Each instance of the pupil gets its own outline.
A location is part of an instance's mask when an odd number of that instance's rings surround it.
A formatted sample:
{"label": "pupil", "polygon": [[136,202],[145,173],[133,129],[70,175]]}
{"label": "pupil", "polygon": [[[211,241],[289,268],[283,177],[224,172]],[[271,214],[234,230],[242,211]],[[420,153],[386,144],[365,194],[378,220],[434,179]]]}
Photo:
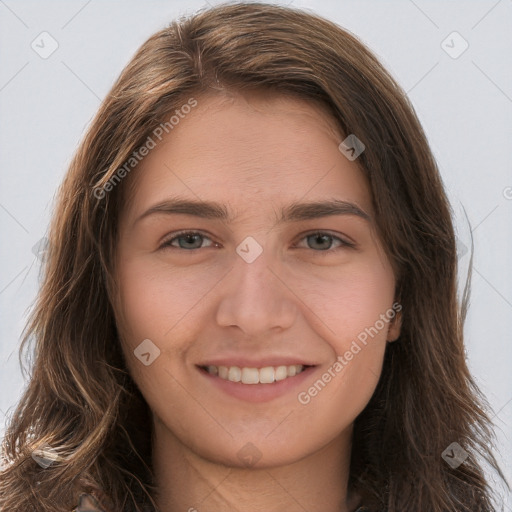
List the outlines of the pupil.
{"label": "pupil", "polygon": [[[320,241],[319,243],[321,244],[323,239],[323,242],[329,241],[329,235],[311,235],[314,237],[315,243],[319,241]],[[329,248],[324,246],[324,249]]]}
{"label": "pupil", "polygon": [[196,238],[200,235],[187,234],[189,235],[185,235],[184,239],[185,237],[186,244],[194,244],[194,239],[198,239]]}

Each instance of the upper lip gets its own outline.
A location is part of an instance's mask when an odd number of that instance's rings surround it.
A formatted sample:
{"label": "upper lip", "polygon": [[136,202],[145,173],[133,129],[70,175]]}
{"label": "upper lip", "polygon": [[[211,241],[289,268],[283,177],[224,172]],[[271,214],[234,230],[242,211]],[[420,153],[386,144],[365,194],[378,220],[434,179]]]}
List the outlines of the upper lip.
{"label": "upper lip", "polygon": [[213,358],[198,364],[198,366],[205,366],[203,367],[212,366],[224,366],[229,367],[234,366],[242,368],[256,368],[286,366],[295,365],[314,366],[314,364],[303,359],[295,357],[269,357],[261,358],[257,360],[246,357],[235,357]]}

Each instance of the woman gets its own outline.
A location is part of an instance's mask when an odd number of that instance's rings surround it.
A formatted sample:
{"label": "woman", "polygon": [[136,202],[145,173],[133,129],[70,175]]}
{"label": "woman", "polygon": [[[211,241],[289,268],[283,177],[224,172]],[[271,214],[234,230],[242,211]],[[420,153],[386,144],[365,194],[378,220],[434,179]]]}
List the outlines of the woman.
{"label": "woman", "polygon": [[459,306],[456,291],[456,247],[449,205],[425,135],[405,94],[374,57],[355,37],[321,17],[289,8],[256,3],[221,5],[175,23],[152,36],[137,52],[107,96],[79,148],[62,186],[51,228],[45,278],[24,342],[35,340],[35,358],[30,383],[5,436],[0,505],[10,511],[128,510],[195,511],[257,510],[364,511],[495,511],[495,498],[480,464],[483,459],[503,477],[489,448],[493,437],[485,402],[467,369],[462,336],[467,296]]}

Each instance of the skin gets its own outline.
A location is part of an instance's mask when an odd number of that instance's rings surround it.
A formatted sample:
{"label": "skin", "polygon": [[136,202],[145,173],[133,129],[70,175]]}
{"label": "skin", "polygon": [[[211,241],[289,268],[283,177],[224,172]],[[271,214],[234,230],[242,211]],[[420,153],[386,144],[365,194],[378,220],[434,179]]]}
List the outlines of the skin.
{"label": "skin", "polygon": [[[375,323],[394,303],[395,277],[376,232],[368,183],[356,161],[349,161],[337,148],[343,138],[323,108],[300,99],[256,93],[228,96],[219,94],[197,97],[198,104],[143,160],[123,184],[131,191],[121,212],[116,269],[119,294],[115,308],[119,333],[129,370],[153,412],[154,469],[160,491],[156,501],[163,512],[239,510],[345,512],[354,510],[358,500],[347,488],[353,422],[374,393],[381,371],[386,343],[399,337],[399,315],[385,325],[305,406],[296,399],[299,391],[307,391],[366,328]],[[211,387],[195,365],[218,355],[293,355],[317,365],[301,387],[264,403],[249,403]],[[275,223],[282,208],[289,203],[333,199],[352,202],[369,215],[370,220],[347,214],[281,224]],[[174,195],[223,203],[234,216],[231,222],[158,212],[136,220],[150,207]],[[264,251],[250,264],[236,253],[236,248],[248,235],[254,238]],[[147,338],[160,349],[160,355],[147,367],[134,356],[134,349]],[[172,247],[161,247],[181,230],[197,230],[205,237],[174,239]],[[237,454],[249,442],[255,456],[249,468]],[[307,237],[317,229],[356,245],[349,248],[336,239]]]}

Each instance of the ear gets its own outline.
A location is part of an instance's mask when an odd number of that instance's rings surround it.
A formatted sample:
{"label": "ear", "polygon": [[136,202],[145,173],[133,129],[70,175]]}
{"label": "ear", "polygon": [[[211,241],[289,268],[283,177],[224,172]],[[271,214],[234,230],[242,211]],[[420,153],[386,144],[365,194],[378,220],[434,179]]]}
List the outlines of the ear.
{"label": "ear", "polygon": [[390,320],[388,329],[387,338],[387,342],[394,342],[399,338],[401,330],[402,318],[402,314],[399,310],[391,320]]}

